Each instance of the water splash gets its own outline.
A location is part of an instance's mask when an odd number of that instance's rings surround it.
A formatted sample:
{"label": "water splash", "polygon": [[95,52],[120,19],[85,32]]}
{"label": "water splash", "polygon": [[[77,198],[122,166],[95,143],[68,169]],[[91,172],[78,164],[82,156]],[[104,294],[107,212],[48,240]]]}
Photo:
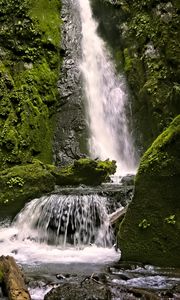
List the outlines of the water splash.
{"label": "water splash", "polygon": [[25,206],[22,212],[18,215],[14,224],[16,227],[21,229],[18,235],[18,239],[24,240],[28,239],[33,240],[39,243],[45,243],[51,245],[59,245],[64,248],[70,245],[81,247],[81,246],[93,244],[104,247],[112,245],[112,234],[109,222],[109,220],[105,205],[106,199],[95,194],[93,195],[59,195],[55,194],[50,196],[45,196],[39,199],[35,199]]}
{"label": "water splash", "polygon": [[3,223],[0,227],[0,255],[13,255],[18,262],[28,264],[47,263],[61,263],[65,264],[70,263],[102,263],[111,262],[119,259],[120,254],[116,252],[112,244],[112,234],[106,209],[106,198],[95,194],[91,195],[59,195],[55,194],[53,195],[39,198],[31,201],[25,207],[17,216],[12,225],[7,227]]}
{"label": "water splash", "polygon": [[82,27],[82,52],[83,56],[81,66],[82,71],[84,78],[85,91],[88,104],[87,113],[89,117],[89,124],[91,136],[90,139],[90,152],[93,157],[98,157],[102,159],[106,159],[108,158],[116,160],[118,165],[118,171],[119,175],[124,175],[128,173],[135,173],[136,167],[133,144],[129,133],[126,116],[127,96],[124,81],[122,77],[117,77],[110,57],[103,41],[97,34],[97,23],[93,18],[89,0],[78,0],[79,4]]}

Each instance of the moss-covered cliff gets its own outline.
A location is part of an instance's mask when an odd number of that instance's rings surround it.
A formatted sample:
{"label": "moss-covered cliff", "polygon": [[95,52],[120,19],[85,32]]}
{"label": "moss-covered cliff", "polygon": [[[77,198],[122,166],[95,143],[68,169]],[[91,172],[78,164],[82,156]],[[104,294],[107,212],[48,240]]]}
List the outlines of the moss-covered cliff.
{"label": "moss-covered cliff", "polygon": [[52,160],[52,138],[53,116],[55,109],[58,95],[57,90],[57,82],[59,74],[59,70],[60,58],[59,54],[60,40],[60,1],[56,0],[29,0],[20,0],[14,1],[8,0],[2,0],[0,4],[0,107],[0,170],[19,164],[23,164],[32,161],[33,157],[37,157],[45,163],[50,163]]}
{"label": "moss-covered cliff", "polygon": [[135,192],[133,200],[130,204],[124,220],[120,226],[118,237],[118,244],[122,252],[122,260],[140,261],[149,264],[153,264],[165,266],[175,266],[180,267],[179,255],[180,251],[180,245],[179,241],[180,231],[180,204],[179,200],[180,190],[180,157],[179,153],[180,145],[180,114],[170,125],[155,141],[142,158],[135,183]]}
{"label": "moss-covered cliff", "polygon": [[[108,0],[100,0],[96,1],[92,1],[95,15],[100,22],[99,30],[107,39],[113,49],[113,54],[116,60],[118,68],[125,72],[129,86],[133,96],[132,103],[133,120],[134,124],[137,143],[139,147],[142,147],[142,152],[149,147],[153,141],[180,111],[180,74],[179,70],[180,54],[180,50],[179,46],[180,40],[180,33],[179,29],[180,17],[179,12],[180,6],[177,0],[172,1],[166,0],[140,0],[134,1],[118,0],[114,1]],[[111,24],[113,24],[114,32],[113,32]]]}

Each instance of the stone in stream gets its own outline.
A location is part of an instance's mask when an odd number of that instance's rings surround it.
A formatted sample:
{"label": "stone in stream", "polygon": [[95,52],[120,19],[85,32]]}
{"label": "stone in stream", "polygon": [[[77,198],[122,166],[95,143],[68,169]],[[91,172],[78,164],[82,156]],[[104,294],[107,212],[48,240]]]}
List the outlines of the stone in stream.
{"label": "stone in stream", "polygon": [[90,279],[91,280],[87,280],[81,283],[69,283],[69,282],[62,285],[57,288],[53,289],[45,296],[44,300],[73,300],[71,299],[78,300],[107,300],[111,299],[110,296],[110,291],[108,287],[103,284],[94,281]]}

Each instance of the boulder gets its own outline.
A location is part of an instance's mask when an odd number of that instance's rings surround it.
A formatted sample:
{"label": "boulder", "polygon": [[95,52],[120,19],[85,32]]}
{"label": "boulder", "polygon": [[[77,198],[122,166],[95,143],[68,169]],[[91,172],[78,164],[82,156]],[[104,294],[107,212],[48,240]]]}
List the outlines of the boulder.
{"label": "boulder", "polygon": [[58,168],[53,165],[47,165],[36,159],[34,159],[31,164],[19,165],[0,171],[0,216],[15,216],[28,200],[31,200],[53,191],[55,187],[55,184],[61,186],[72,185],[77,186],[81,184],[92,185],[98,185],[103,182],[110,181],[110,175],[115,173],[116,169],[116,165],[115,161],[108,161],[110,160],[103,161],[93,160],[89,158],[85,158],[83,159],[75,160],[74,163],[66,167]]}
{"label": "boulder", "polygon": [[2,276],[1,275],[1,280],[3,284],[4,290],[5,295],[7,295],[9,300],[30,300],[31,298],[25,283],[22,271],[20,269],[16,263],[13,257],[7,256],[8,257],[2,256],[0,258],[0,269]]}
{"label": "boulder", "polygon": [[69,165],[69,166],[58,169],[51,173],[56,177],[56,184],[61,185],[77,185],[82,184],[95,186],[100,184],[104,182],[110,181],[110,175],[114,174],[116,170],[116,162],[107,160],[105,161],[93,160],[89,158],[82,158],[78,160],[75,160],[73,164]]}
{"label": "boulder", "polygon": [[62,285],[57,288],[52,289],[45,297],[44,299],[47,300],[57,300],[61,299],[68,300],[75,299],[82,300],[87,299],[91,300],[93,299],[102,300],[106,300],[110,299],[110,292],[108,288],[104,284],[91,280],[87,280],[83,282],[79,284],[80,283],[73,283],[75,284],[70,283],[66,283]]}
{"label": "boulder", "polygon": [[179,200],[180,190],[180,157],[179,153],[180,147],[180,114],[173,121],[167,129],[156,139],[152,145],[146,152],[142,158],[135,181],[135,193],[133,199],[128,208],[127,212],[123,221],[120,225],[118,236],[118,245],[122,252],[122,260],[133,261],[139,261],[144,263],[165,266],[171,266],[180,267],[180,262],[179,258],[180,248],[179,238],[180,234],[180,204]]}
{"label": "boulder", "polygon": [[51,169],[55,167],[46,165],[37,160],[32,161],[34,162],[24,165],[18,165],[11,168],[8,168],[0,172],[0,216],[6,217],[4,216],[9,215],[15,216],[17,212],[21,209],[27,200],[42,196],[42,195],[51,191],[54,189],[55,181],[54,177],[51,173]]}

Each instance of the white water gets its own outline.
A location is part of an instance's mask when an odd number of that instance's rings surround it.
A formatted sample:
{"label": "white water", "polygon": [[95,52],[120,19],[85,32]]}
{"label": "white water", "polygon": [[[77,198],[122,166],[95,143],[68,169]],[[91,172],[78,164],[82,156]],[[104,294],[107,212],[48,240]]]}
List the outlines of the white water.
{"label": "white water", "polygon": [[134,155],[134,150],[131,138],[129,133],[125,111],[127,103],[127,98],[124,81],[122,77],[120,78],[117,76],[110,57],[103,41],[97,34],[97,23],[93,18],[89,0],[78,0],[79,2],[82,27],[82,47],[83,57],[81,67],[84,78],[85,90],[88,106],[87,113],[89,117],[90,137],[90,152],[93,158],[98,157],[101,159],[111,159],[116,160],[118,167],[118,175],[125,175],[128,173],[135,173],[136,167]]}
{"label": "white water", "polygon": [[[27,264],[48,263],[88,263],[102,263],[111,262],[119,259],[119,255],[112,246],[112,241],[111,232],[109,228],[109,221],[105,206],[105,198],[96,195],[90,196],[86,195],[80,196],[73,195],[69,196],[61,195],[51,195],[51,196],[33,200],[25,206],[25,207],[18,215],[12,226],[8,228],[4,227],[0,227],[0,255],[13,255],[18,262]],[[72,234],[72,227],[74,230]]]}

